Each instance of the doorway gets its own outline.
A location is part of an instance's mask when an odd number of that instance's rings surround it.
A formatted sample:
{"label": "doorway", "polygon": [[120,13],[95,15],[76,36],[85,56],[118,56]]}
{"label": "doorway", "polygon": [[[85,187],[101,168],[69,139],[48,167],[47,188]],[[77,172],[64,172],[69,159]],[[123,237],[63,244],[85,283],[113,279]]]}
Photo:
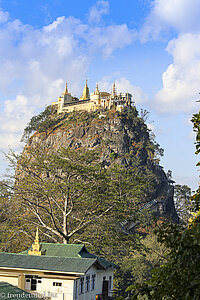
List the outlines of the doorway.
{"label": "doorway", "polygon": [[102,292],[102,296],[103,300],[109,299],[108,298],[109,285],[109,281],[105,279],[107,278],[105,277],[103,277]]}

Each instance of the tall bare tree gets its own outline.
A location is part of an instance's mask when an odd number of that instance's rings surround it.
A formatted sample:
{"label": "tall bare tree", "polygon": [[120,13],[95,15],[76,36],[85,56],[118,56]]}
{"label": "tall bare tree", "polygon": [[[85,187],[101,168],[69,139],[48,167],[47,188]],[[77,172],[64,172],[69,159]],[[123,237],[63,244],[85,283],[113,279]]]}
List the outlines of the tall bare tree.
{"label": "tall bare tree", "polygon": [[100,162],[100,153],[94,150],[63,148],[56,151],[44,147],[40,144],[29,147],[27,146],[21,156],[17,157],[12,153],[10,157],[11,162],[15,164],[16,171],[15,174],[14,195],[13,196],[21,212],[19,216],[24,218],[24,223],[31,225],[38,226],[49,239],[53,239],[56,242],[68,243],[73,240],[81,241],[82,236],[85,241],[92,241],[88,235],[92,237],[95,232],[99,231],[97,224],[109,224],[109,229],[113,228],[115,232],[119,230],[119,223],[130,217],[133,219],[134,214],[141,205],[141,203],[146,201],[147,194],[147,190],[151,185],[152,178],[137,166],[128,168],[114,164],[111,168],[107,169],[103,168]]}
{"label": "tall bare tree", "polygon": [[38,225],[45,230],[46,234],[53,238],[54,240],[69,243],[70,238],[76,233],[82,230],[89,224],[96,221],[103,216],[111,211],[111,210],[116,203],[109,201],[107,179],[105,172],[97,161],[98,153],[95,151],[64,149],[57,151],[50,151],[40,145],[36,145],[32,148],[26,147],[25,151],[21,156],[17,158],[17,169],[15,177],[15,184],[14,193],[15,199],[29,215],[28,220],[31,224]]}

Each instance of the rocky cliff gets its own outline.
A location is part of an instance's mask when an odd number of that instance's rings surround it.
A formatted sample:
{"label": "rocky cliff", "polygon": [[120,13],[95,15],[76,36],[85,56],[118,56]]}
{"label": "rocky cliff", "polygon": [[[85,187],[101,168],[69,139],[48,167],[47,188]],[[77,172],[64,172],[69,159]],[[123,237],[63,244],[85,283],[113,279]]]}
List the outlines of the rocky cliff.
{"label": "rocky cliff", "polygon": [[175,210],[173,198],[173,187],[159,163],[158,159],[159,147],[150,136],[149,131],[143,119],[138,116],[138,111],[134,108],[130,108],[120,113],[113,110],[104,110],[92,112],[73,112],[63,115],[58,115],[52,112],[46,119],[42,121],[37,130],[28,141],[28,146],[38,143],[47,148],[52,149],[58,149],[61,147],[70,147],[75,149],[83,147],[90,149],[101,149],[101,162],[107,168],[114,162],[129,167],[137,165],[140,169],[144,168],[154,174],[154,186],[148,193],[147,201],[158,215],[168,215],[173,221],[178,222],[178,217]]}

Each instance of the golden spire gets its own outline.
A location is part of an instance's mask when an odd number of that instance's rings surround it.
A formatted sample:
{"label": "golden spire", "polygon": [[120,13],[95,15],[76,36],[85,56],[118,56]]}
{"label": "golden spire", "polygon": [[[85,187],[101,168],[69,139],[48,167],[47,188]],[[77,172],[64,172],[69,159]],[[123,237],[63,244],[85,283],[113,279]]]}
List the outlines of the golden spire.
{"label": "golden spire", "polygon": [[116,95],[116,91],[115,80],[113,84],[112,95]]}
{"label": "golden spire", "polygon": [[80,99],[81,100],[91,99],[90,98],[89,89],[87,85],[87,79],[86,82],[83,92],[83,93]]}
{"label": "golden spire", "polygon": [[32,245],[32,249],[28,250],[28,254],[31,255],[41,255],[40,247],[39,238],[39,234],[38,227],[37,227],[35,239],[33,244]]}
{"label": "golden spire", "polygon": [[39,234],[38,227],[37,227],[35,240],[35,244],[38,243],[39,243]]}
{"label": "golden spire", "polygon": [[68,93],[67,82],[66,80],[66,84],[64,94],[67,95]]}
{"label": "golden spire", "polygon": [[95,93],[98,94],[99,94],[98,84],[96,84],[96,89]]}

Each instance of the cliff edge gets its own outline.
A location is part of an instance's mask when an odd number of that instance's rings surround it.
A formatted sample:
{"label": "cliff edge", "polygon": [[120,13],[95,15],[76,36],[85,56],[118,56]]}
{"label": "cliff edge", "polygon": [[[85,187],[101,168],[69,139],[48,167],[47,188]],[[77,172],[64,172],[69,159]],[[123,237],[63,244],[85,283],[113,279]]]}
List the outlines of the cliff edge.
{"label": "cliff edge", "polygon": [[[54,149],[55,150],[61,147],[77,149],[83,147],[88,149],[99,149],[101,152],[101,164],[107,168],[115,162],[128,168],[137,165],[138,168],[146,170],[150,172],[154,175],[153,186],[148,192],[146,199],[147,205],[153,209],[158,216],[166,216],[174,221],[178,223],[178,217],[174,206],[173,193],[173,184],[167,177],[163,169],[159,164],[159,154],[162,152],[159,146],[152,137],[143,119],[139,117],[136,108],[125,108],[122,112],[114,110],[98,110],[93,112],[79,111],[75,111],[63,114],[58,114],[52,110],[44,116],[38,124],[35,133],[28,139],[27,146],[31,147],[34,143],[38,143],[49,150]],[[31,129],[29,125],[29,133]]]}

